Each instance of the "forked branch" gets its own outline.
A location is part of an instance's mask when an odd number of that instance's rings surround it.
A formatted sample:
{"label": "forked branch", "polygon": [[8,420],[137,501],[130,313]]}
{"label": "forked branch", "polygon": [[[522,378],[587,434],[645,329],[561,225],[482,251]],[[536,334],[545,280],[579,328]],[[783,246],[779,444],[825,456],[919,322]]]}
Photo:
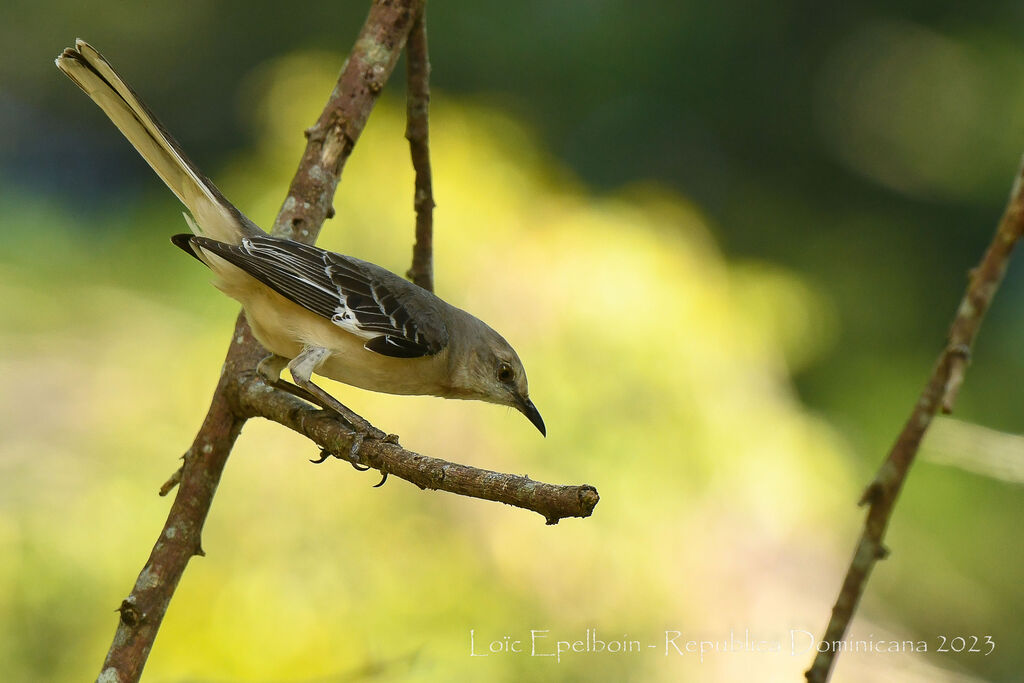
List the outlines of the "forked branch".
{"label": "forked branch", "polygon": [[[98,680],[108,683],[138,681],[170,601],[191,556],[202,554],[201,533],[228,456],[246,419],[261,415],[301,432],[331,452],[351,452],[354,437],[337,419],[261,382],[253,370],[265,353],[253,337],[241,314],[206,418],[186,455],[182,467],[160,492],[165,493],[177,485],[177,493],[162,531],[129,596],[121,603],[118,627]],[[414,24],[423,12],[423,0],[376,0],[324,109],[316,124],[307,131],[308,143],[274,226],[273,234],[308,243],[314,242],[325,219],[333,214],[332,201],[343,168],[385,82],[389,78]],[[353,451],[360,462],[411,481],[419,486],[508,503],[541,513],[550,524],[565,516],[588,516],[599,498],[592,486],[562,487],[449,463],[410,452],[391,442],[368,438]],[[426,31],[420,19],[416,51],[423,59],[410,58],[410,63],[422,66],[422,77],[410,78],[423,86],[423,94],[410,117],[414,162],[417,168],[417,253],[421,253],[417,281],[423,286],[432,287],[429,158],[426,154]]]}

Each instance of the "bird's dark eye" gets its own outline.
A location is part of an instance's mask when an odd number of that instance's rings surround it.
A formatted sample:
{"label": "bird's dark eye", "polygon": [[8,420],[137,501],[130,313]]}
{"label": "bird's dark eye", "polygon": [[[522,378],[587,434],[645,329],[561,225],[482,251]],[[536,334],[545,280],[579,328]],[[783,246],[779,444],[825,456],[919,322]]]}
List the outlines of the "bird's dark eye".
{"label": "bird's dark eye", "polygon": [[497,377],[500,382],[507,384],[511,383],[515,377],[515,373],[511,366],[507,363],[501,362],[498,367]]}

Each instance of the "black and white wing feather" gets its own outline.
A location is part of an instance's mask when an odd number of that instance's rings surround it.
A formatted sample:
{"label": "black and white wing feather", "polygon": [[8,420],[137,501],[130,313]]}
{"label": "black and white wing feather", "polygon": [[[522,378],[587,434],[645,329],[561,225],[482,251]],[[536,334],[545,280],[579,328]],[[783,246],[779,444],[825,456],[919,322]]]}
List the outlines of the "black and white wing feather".
{"label": "black and white wing feather", "polygon": [[425,303],[424,297],[433,298],[430,293],[386,270],[364,261],[293,241],[261,236],[245,237],[237,246],[202,237],[183,235],[175,238],[175,243],[183,247],[186,242],[218,255],[290,300],[366,341],[364,348],[391,357],[412,358],[436,354],[447,345],[448,334],[436,311]]}

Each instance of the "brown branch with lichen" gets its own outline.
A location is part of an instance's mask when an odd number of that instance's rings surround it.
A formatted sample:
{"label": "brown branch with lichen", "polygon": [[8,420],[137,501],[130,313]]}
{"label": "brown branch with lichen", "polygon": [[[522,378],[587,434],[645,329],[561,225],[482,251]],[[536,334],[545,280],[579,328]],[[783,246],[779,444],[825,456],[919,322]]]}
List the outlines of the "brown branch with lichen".
{"label": "brown branch with lichen", "polygon": [[[972,347],[984,317],[1003,278],[1012,250],[1024,234],[1024,160],[1015,180],[1008,203],[993,239],[978,266],[970,272],[969,282],[949,332],[947,345],[939,357],[933,371],[910,416],[883,464],[862,497],[861,504],[869,505],[864,527],[821,642],[832,644],[843,639],[862,596],[870,573],[877,561],[888,555],[882,541],[900,491],[926,432],[938,411],[951,412],[963,380]],[[824,683],[829,679],[839,647],[826,647],[819,651],[805,677],[809,683]]]}
{"label": "brown branch with lichen", "polygon": [[[244,317],[240,314],[209,411],[179,471],[160,489],[163,496],[176,486],[178,490],[161,533],[129,596],[121,603],[119,624],[99,677],[104,683],[125,683],[139,679],[174,591],[192,555],[202,555],[201,533],[228,456],[246,419],[256,416],[269,418],[302,433],[330,452],[350,452],[354,460],[411,481],[418,486],[503,502],[539,512],[551,524],[566,516],[589,516],[599,498],[594,488],[556,486],[432,459],[406,450],[390,440],[365,439],[352,448],[354,436],[336,416],[311,407],[288,394],[264,385],[253,370],[265,353],[253,337]],[[315,241],[324,220],[333,214],[332,201],[342,170],[385,83],[390,76],[414,24],[423,11],[423,0],[376,0],[319,119],[307,132],[308,143],[275,224],[272,234],[308,243]],[[428,215],[425,226],[428,273],[430,228]],[[427,195],[429,199],[429,168],[427,164]],[[421,243],[418,218],[417,244]],[[422,123],[426,125],[424,105]]]}
{"label": "brown branch with lichen", "polygon": [[[129,596],[121,603],[119,624],[99,677],[103,682],[138,681],[173,593],[191,556],[201,554],[201,532],[230,451],[245,419],[232,392],[237,374],[251,370],[264,354],[251,334],[243,316],[239,317],[209,412],[184,459],[176,496],[162,531]],[[336,86],[317,123],[307,132],[308,144],[274,226],[274,235],[313,242],[329,211],[342,168],[376,100],[382,85],[393,69],[415,15],[422,5],[416,0],[392,4],[374,3]]]}
{"label": "brown branch with lichen", "polygon": [[432,178],[429,149],[429,131],[428,116],[430,95],[429,86],[430,65],[427,46],[426,11],[425,5],[412,26],[406,49],[407,71],[407,118],[406,137],[409,142],[412,162],[415,172],[414,195],[414,207],[416,215],[416,225],[412,264],[407,275],[414,283],[430,291],[434,290],[433,256],[433,209],[436,205],[433,198]]}
{"label": "brown branch with lichen", "polygon": [[346,426],[329,412],[320,410],[289,394],[271,389],[253,372],[236,375],[238,384],[232,393],[238,398],[240,411],[247,417],[262,417],[279,423],[307,437],[329,454],[344,454],[343,460],[353,462],[408,481],[423,489],[437,490],[499,502],[533,511],[543,516],[549,525],[568,517],[588,517],[598,502],[598,492],[591,486],[563,486],[536,481],[527,477],[484,470],[430,457],[406,450],[392,439],[365,439],[359,442],[355,452],[351,451],[355,436]]}

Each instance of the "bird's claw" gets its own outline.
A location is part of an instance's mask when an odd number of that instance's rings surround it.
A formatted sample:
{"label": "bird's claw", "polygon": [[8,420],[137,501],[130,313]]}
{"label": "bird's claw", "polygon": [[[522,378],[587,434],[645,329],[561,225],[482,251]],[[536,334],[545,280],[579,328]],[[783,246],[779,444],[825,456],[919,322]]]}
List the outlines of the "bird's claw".
{"label": "bird's claw", "polygon": [[310,462],[314,464],[320,464],[324,462],[329,458],[335,455],[326,449],[321,449],[319,459],[310,459]]}
{"label": "bird's claw", "polygon": [[[374,428],[372,432],[368,433],[357,429],[353,430],[353,437],[352,444],[349,450],[347,462],[356,470],[362,472],[372,469],[371,467],[362,464],[359,458],[358,453],[366,438],[377,439],[387,443],[397,444],[399,438],[397,434],[386,434]],[[324,462],[331,457],[341,457],[327,449],[322,448],[318,459],[311,459],[310,463],[319,464]],[[372,488],[378,488],[384,485],[388,478],[388,472],[383,471],[381,480]]]}

